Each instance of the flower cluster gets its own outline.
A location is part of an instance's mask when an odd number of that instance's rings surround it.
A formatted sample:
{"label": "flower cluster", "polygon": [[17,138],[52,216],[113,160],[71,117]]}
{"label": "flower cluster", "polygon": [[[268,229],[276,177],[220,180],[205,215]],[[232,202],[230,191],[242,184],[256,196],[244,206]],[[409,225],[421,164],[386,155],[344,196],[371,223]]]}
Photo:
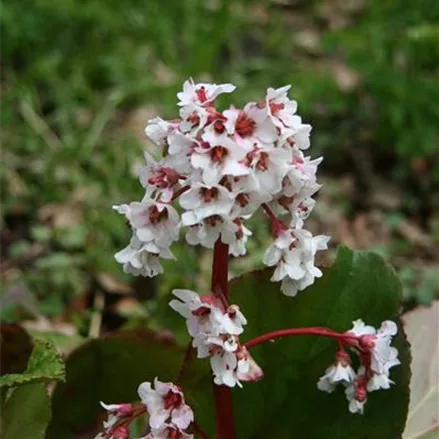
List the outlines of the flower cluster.
{"label": "flower cluster", "polygon": [[194,417],[192,409],[185,403],[184,395],[179,387],[172,383],[165,383],[161,382],[156,378],[154,382],[154,390],[149,382],[142,383],[139,387],[138,392],[142,401],[146,406],[149,416],[149,423],[151,431],[144,439],[190,439],[194,436],[185,431],[193,421]]}
{"label": "flower cluster", "polygon": [[251,358],[246,348],[240,344],[238,336],[243,332],[243,327],[247,322],[237,305],[230,305],[223,312],[216,297],[209,295],[199,296],[194,292],[187,290],[174,290],[173,294],[180,300],[175,299],[170,302],[171,307],[186,319],[187,328],[193,340],[192,344],[197,350],[197,358],[209,358],[214,377],[215,384],[232,387],[236,385],[241,386],[240,380],[247,381],[255,381],[262,378],[262,371]]}
{"label": "flower cluster", "polygon": [[331,393],[339,383],[345,387],[345,392],[349,405],[349,412],[354,413],[362,413],[367,399],[367,393],[373,391],[381,389],[388,389],[393,382],[389,377],[389,372],[392,367],[399,364],[397,349],[391,346],[392,336],[397,334],[397,325],[391,321],[384,321],[378,330],[371,326],[366,325],[360,319],[353,322],[353,328],[346,333],[345,343],[349,346],[358,354],[361,364],[356,374],[352,367],[348,353],[342,348],[336,353],[336,360],[333,365],[326,369],[325,374],[320,379],[317,385],[318,389]]}
{"label": "flower cluster", "polygon": [[[288,97],[289,85],[278,89],[268,88],[264,101],[247,103],[243,109],[231,107],[221,112],[213,105],[220,94],[234,92],[235,86],[231,84],[196,84],[189,79],[178,94],[180,119],[169,121],[156,118],[149,121],[145,130],[147,136],[162,151],[163,157],[158,161],[146,154],[146,164],[140,172],[140,181],[145,189],[143,201],[115,206],[116,210],[127,218],[134,232],[129,245],[115,256],[127,272],[137,275],[154,276],[164,271],[159,258],[174,259],[169,246],[178,239],[181,226],[187,227],[186,240],[189,244],[212,248],[218,239],[229,246],[229,253],[235,256],[245,255],[247,238],[252,234],[245,222],[262,206],[272,221],[275,243],[267,250],[264,261],[268,266],[277,266],[272,281],[282,281],[282,292],[292,296],[312,283],[321,273],[314,265],[315,252],[326,247],[328,238],[323,236],[314,237],[302,227],[315,203],[311,197],[320,187],[316,179],[317,168],[322,158],[313,160],[302,152],[310,146],[309,136],[312,126],[302,123],[301,117],[296,114],[297,103]],[[171,203],[177,199],[183,211],[181,217]],[[282,216],[282,221],[277,218],[275,212]]]}
{"label": "flower cluster", "polygon": [[193,435],[186,432],[186,430],[194,420],[193,410],[185,403],[184,396],[180,388],[174,384],[161,382],[156,378],[154,382],[155,389],[152,388],[151,383],[147,382],[142,383],[137,390],[142,402],[141,406],[136,406],[132,404],[112,404],[108,405],[101,402],[101,405],[108,411],[108,418],[103,424],[104,428],[104,432],[99,434],[94,439],[128,439],[130,423],[137,417],[143,413],[147,412],[149,416],[149,421],[150,433],[140,439],[193,439]]}

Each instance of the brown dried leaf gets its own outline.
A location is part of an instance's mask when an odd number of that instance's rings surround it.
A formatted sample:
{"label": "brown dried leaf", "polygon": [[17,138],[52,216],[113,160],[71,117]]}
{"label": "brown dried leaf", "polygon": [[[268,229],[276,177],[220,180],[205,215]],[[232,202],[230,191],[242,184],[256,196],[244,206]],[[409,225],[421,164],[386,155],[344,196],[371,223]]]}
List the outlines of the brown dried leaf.
{"label": "brown dried leaf", "polygon": [[434,433],[439,434],[439,353],[438,349],[439,341],[438,327],[439,315],[439,301],[435,301],[429,308],[420,307],[404,315],[403,319],[407,336],[411,346],[413,360],[412,361],[411,398],[404,439],[421,439],[431,433],[435,437]]}

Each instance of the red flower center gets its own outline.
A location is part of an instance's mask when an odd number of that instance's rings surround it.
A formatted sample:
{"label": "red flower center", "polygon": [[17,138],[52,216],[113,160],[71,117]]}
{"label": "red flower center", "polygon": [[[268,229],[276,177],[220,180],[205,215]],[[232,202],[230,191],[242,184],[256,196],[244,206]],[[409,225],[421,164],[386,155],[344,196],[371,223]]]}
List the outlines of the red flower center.
{"label": "red flower center", "polygon": [[206,91],[204,86],[202,86],[194,92],[196,93],[196,94],[200,102],[203,103],[207,101],[207,96]]}
{"label": "red flower center", "polygon": [[217,134],[222,134],[225,130],[225,128],[223,122],[220,120],[216,120],[213,125],[215,132],[219,133]]}
{"label": "red flower center", "polygon": [[187,118],[187,121],[191,123],[193,127],[198,126],[200,122],[200,118],[198,114],[194,112]]}
{"label": "red flower center", "polygon": [[152,224],[156,224],[167,219],[169,215],[167,207],[162,210],[160,212],[156,205],[150,207],[149,212],[149,217],[150,221]]}
{"label": "red flower center", "polygon": [[264,152],[261,152],[258,160],[256,164],[256,168],[261,171],[267,171],[269,166],[268,164],[269,160],[269,156],[268,153]]}
{"label": "red flower center", "polygon": [[236,200],[241,207],[244,207],[249,203],[250,199],[249,194],[245,193],[241,193],[237,195]]}
{"label": "red flower center", "polygon": [[169,409],[170,408],[177,407],[183,402],[182,397],[180,394],[176,393],[171,390],[170,389],[168,393],[164,398],[164,406],[165,410]]}
{"label": "red flower center", "polygon": [[218,196],[219,191],[218,188],[214,187],[212,188],[201,188],[200,193],[201,191],[201,196],[204,201],[204,202],[208,203],[217,198]]}
{"label": "red flower center", "polygon": [[210,152],[210,156],[212,161],[216,163],[222,163],[225,158],[228,154],[228,150],[225,147],[221,146],[215,146]]}
{"label": "red flower center", "polygon": [[253,135],[254,132],[256,127],[256,122],[252,119],[243,111],[241,111],[238,116],[235,126],[235,130],[238,135],[242,137],[247,137]]}
{"label": "red flower center", "polygon": [[213,227],[220,221],[222,221],[222,218],[218,215],[213,215],[205,219],[207,224],[208,224]]}
{"label": "red flower center", "polygon": [[270,103],[270,109],[272,114],[274,114],[283,109],[284,109],[284,104],[282,104]]}

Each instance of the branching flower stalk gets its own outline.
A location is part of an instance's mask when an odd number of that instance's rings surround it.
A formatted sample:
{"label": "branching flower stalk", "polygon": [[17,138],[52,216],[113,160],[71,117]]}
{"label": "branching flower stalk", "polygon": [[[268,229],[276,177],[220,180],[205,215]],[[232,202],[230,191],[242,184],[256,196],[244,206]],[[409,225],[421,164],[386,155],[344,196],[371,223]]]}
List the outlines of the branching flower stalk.
{"label": "branching flower stalk", "polygon": [[[319,390],[331,392],[339,385],[344,387],[350,413],[362,413],[368,392],[390,388],[389,370],[399,363],[397,350],[390,344],[397,331],[396,323],[385,321],[378,330],[360,320],[354,321],[352,329],[342,333],[323,327],[291,328],[268,332],[242,344],[241,339],[247,321],[238,305],[232,303],[228,294],[228,255],[237,256],[245,255],[247,240],[252,233],[245,223],[257,210],[263,210],[271,223],[273,241],[264,254],[264,264],[274,269],[271,281],[280,283],[281,293],[293,297],[311,285],[323,273],[315,265],[316,252],[327,248],[329,237],[322,235],[314,236],[304,228],[304,223],[316,203],[312,197],[320,187],[316,178],[317,168],[323,158],[311,159],[302,152],[309,148],[311,127],[296,114],[297,103],[288,97],[289,85],[278,89],[268,88],[264,101],[247,103],[242,110],[232,106],[222,112],[215,107],[215,100],[220,94],[234,92],[233,84],[197,84],[188,79],[179,95],[180,119],[168,121],[157,118],[148,121],[145,133],[163,155],[158,161],[145,152],[146,163],[138,175],[146,194],[141,201],[113,207],[131,223],[132,235],[129,245],[115,255],[126,273],[151,277],[164,272],[160,259],[175,259],[170,246],[178,240],[181,227],[187,227],[186,240],[189,245],[199,245],[214,250],[211,289],[201,295],[186,289],[174,289],[170,307],[185,319],[191,341],[175,383],[184,382],[185,369],[196,354],[198,359],[208,358],[211,364],[216,417],[216,439],[235,439],[235,420],[233,414],[232,388],[242,387],[242,382],[254,382],[263,378],[263,372],[248,350],[264,342],[289,336],[308,335],[331,337],[337,344],[334,360],[317,383]],[[142,411],[126,404],[104,405],[110,414],[99,437],[107,439],[128,439],[130,421],[140,413],[148,413],[149,432],[141,439],[191,439],[195,434],[204,439],[208,437],[195,421],[193,411],[185,402],[182,389],[177,384],[160,382],[156,377],[153,388],[150,382],[140,384],[139,393],[143,406]],[[351,364],[351,355],[358,355],[360,367],[355,371]]]}

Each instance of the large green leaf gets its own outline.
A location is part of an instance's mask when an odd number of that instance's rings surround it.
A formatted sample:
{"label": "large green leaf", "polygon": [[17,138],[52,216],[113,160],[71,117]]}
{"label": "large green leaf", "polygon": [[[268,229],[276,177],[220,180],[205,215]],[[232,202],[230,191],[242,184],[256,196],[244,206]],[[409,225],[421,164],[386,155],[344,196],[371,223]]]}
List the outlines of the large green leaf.
{"label": "large green leaf", "polygon": [[[137,329],[110,334],[104,338],[91,341],[74,351],[66,363],[67,371],[67,381],[57,385],[53,397],[53,419],[48,432],[48,439],[71,439],[88,432],[91,438],[96,429],[98,415],[104,413],[98,401],[109,403],[130,402],[138,400],[137,389],[141,382],[154,380],[156,376],[162,381],[175,381],[179,374],[185,353],[184,349],[177,345],[169,334]],[[212,419],[207,413],[212,405],[211,398],[211,387],[206,363],[196,361],[191,364],[181,377],[180,383],[197,418],[204,419],[208,429],[212,428]]]}
{"label": "large green leaf", "polygon": [[44,439],[47,426],[51,418],[50,399],[44,384],[40,383],[33,383],[31,384],[25,384],[13,390],[6,402],[2,411],[1,438],[6,439]]}
{"label": "large green leaf", "polygon": [[[235,412],[239,439],[275,437],[279,438],[336,439],[387,439],[400,437],[404,428],[409,399],[410,355],[407,343],[401,329],[395,344],[400,352],[401,365],[392,369],[391,377],[396,383],[391,389],[374,392],[369,395],[364,415],[353,415],[348,412],[347,402],[341,388],[331,395],[317,390],[316,385],[318,379],[333,360],[336,347],[334,341],[310,336],[292,337],[254,347],[252,353],[265,372],[265,378],[257,383],[246,383],[243,389],[234,390]],[[292,299],[281,294],[278,284],[269,282],[271,270],[264,270],[247,274],[231,282],[231,301],[240,305],[249,322],[244,333],[243,341],[272,330],[291,327],[326,326],[341,331],[351,329],[353,320],[359,318],[377,327],[384,319],[397,319],[401,301],[401,286],[393,270],[378,256],[372,253],[341,248],[334,265],[313,285]]]}
{"label": "large green leaf", "polygon": [[26,370],[21,374],[11,374],[0,376],[0,386],[15,386],[23,384],[42,382],[47,382],[55,380],[63,380],[65,375],[64,362],[61,356],[55,347],[50,343],[36,338],[33,350],[28,362]]}

